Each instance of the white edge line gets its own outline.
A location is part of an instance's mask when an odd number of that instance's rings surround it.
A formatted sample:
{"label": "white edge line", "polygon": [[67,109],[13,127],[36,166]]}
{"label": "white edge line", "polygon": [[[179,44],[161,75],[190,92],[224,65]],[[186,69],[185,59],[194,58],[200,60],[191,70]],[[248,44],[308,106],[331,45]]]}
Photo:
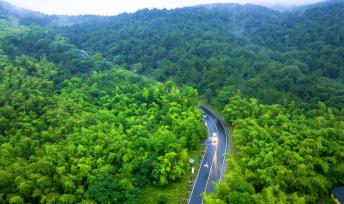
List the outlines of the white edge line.
{"label": "white edge line", "polygon": [[214,125],[216,130],[217,136],[218,138],[218,131],[215,121],[210,117],[209,117],[211,121],[212,121]]}
{"label": "white edge line", "polygon": [[[222,125],[225,132],[226,141],[225,152],[226,153],[227,153],[228,139],[227,141],[228,137],[228,136],[226,128],[223,123],[221,119],[219,118],[218,118],[220,121]],[[225,163],[226,158],[225,157],[224,155],[223,158],[224,156],[223,161],[221,172],[220,175],[220,180],[223,176],[223,171]]]}
{"label": "white edge line", "polygon": [[197,176],[196,177],[192,190],[189,198],[188,203],[189,204],[194,190],[195,186],[199,173],[202,166],[203,161],[205,156],[206,151],[207,151],[207,147],[206,146],[206,150],[203,156],[202,161],[201,161]]}
{"label": "white edge line", "polygon": [[[207,110],[212,114],[218,119],[219,119],[224,129],[225,133],[226,140],[225,153],[227,153],[227,149],[228,143],[227,138],[228,140],[228,134],[226,129],[220,117],[216,117],[218,116],[212,111],[206,107],[202,105],[201,105],[203,108]],[[222,168],[220,175],[220,179],[222,176],[224,167],[225,157],[223,160],[222,166],[221,170]]]}
{"label": "white edge line", "polygon": [[[217,117],[216,114],[207,108],[203,106],[203,107],[209,111],[211,113],[218,119],[220,120],[221,124],[222,125],[225,132],[226,141],[225,152],[226,153],[227,153],[228,143],[227,138],[228,140],[228,134],[226,129],[223,123],[223,122],[220,117]],[[225,157],[223,160],[222,168],[221,169],[220,178],[224,175],[222,175],[223,173],[224,165],[225,161]]]}
{"label": "white edge line", "polygon": [[[209,179],[210,177],[213,164],[215,155],[217,150],[217,146],[216,146],[214,155],[212,161],[212,162],[209,173],[206,184],[205,189],[203,192],[206,192],[207,186],[209,182]],[[202,199],[201,204],[203,204],[203,196]]]}
{"label": "white edge line", "polygon": [[195,181],[191,192],[190,196],[188,200],[188,204],[189,204],[194,190],[197,180],[198,177],[201,169],[202,168],[202,164],[206,153],[207,152],[207,148],[206,146],[206,150],[204,154],[203,155],[199,168]]}
{"label": "white edge line", "polygon": [[[211,173],[214,160],[215,156],[217,153],[217,146],[218,148],[217,144],[216,146],[212,160],[211,167],[210,165],[210,170],[208,176],[205,188],[203,192],[206,192],[207,186],[209,182],[209,180]],[[213,123],[215,127],[217,135],[218,138],[218,131],[215,121],[210,117],[209,117]],[[201,203],[202,204],[203,204],[203,197]]]}

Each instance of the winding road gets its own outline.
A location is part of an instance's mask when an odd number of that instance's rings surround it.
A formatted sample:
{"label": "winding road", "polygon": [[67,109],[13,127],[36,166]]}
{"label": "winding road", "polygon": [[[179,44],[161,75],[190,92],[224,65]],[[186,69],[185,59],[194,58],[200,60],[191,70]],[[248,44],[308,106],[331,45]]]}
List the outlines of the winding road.
{"label": "winding road", "polygon": [[[221,120],[212,112],[204,106],[199,106],[206,116],[208,117],[204,118],[208,131],[208,139],[205,141],[206,149],[202,159],[201,164],[188,201],[188,204],[203,204],[203,200],[201,196],[203,192],[209,193],[214,191],[214,183],[218,180],[223,178],[224,172],[226,168],[226,165],[224,153],[228,152],[229,147],[227,134],[224,126]],[[211,137],[213,133],[217,133],[218,140],[215,144],[211,141]]]}

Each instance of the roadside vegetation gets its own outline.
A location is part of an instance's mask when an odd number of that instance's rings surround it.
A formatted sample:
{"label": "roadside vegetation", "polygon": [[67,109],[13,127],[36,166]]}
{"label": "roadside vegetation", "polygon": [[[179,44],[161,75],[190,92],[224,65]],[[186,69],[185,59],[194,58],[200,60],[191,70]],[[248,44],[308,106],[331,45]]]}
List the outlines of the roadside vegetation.
{"label": "roadside vegetation", "polygon": [[185,204],[190,194],[193,184],[193,182],[196,178],[199,166],[200,161],[204,152],[205,152],[205,147],[202,145],[200,145],[200,149],[195,150],[190,152],[189,157],[195,160],[193,167],[195,168],[194,174],[191,173],[191,168],[187,171],[185,175],[181,179],[177,181],[164,186],[150,185],[145,186],[142,190],[139,195],[139,203],[146,204],[146,203],[157,204],[163,203],[168,204]]}
{"label": "roadside vegetation", "polygon": [[[5,45],[2,47],[8,55],[1,55],[0,70],[0,147],[0,203],[56,203],[113,203],[138,202],[138,193],[145,185],[164,186],[177,181],[183,181],[190,171],[189,151],[198,149],[198,143],[203,140],[206,134],[198,104],[198,92],[191,87],[177,88],[173,82],[159,83],[147,80],[120,67],[112,67],[101,59],[94,60],[94,56],[90,57],[82,56],[79,50],[59,38],[51,37],[48,30],[34,28],[33,30],[22,32],[17,35],[10,35],[4,39]],[[42,40],[42,44],[37,44],[36,38]],[[75,56],[69,60],[70,55]]]}
{"label": "roadside vegetation", "polygon": [[263,105],[253,99],[249,100],[240,96],[233,96],[223,110],[226,120],[233,124],[233,145],[239,150],[236,154],[228,157],[228,170],[224,180],[216,185],[216,193],[205,196],[206,203],[315,203],[328,193],[328,189],[342,184],[344,176],[343,153],[343,144],[344,127],[343,116],[337,116],[332,108],[326,107],[323,103],[319,103],[317,108],[305,111],[292,104],[286,108],[280,105]]}
{"label": "roadside vegetation", "polygon": [[233,128],[232,139],[236,154],[229,155],[225,179],[216,184],[216,192],[203,196],[207,203],[316,203],[322,201],[333,187],[344,185],[344,2],[334,0],[284,13],[254,5],[216,4],[169,10],[146,9],[133,13],[109,17],[93,16],[49,16],[19,9],[0,1],[0,203],[140,203],[183,203],[187,198],[191,168],[188,159],[193,158],[207,135],[198,105],[200,96],[206,99]]}

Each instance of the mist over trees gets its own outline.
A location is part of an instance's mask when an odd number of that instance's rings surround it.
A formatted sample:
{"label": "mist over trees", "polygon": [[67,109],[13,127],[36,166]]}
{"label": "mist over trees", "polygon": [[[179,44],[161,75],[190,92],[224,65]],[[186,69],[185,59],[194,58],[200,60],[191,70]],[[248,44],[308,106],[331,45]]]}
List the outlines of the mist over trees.
{"label": "mist over trees", "polygon": [[100,52],[103,56],[117,64],[121,64],[143,74],[162,81],[171,79],[181,84],[187,84],[195,87],[208,97],[214,97],[221,91],[230,89],[234,92],[238,90],[245,95],[256,97],[265,103],[282,103],[286,101],[296,100],[306,106],[321,101],[330,106],[343,107],[343,35],[343,3],[334,3],[329,5],[312,8],[303,12],[288,12],[282,13],[262,7],[251,5],[219,4],[170,10],[141,10],[131,15],[125,14],[113,17],[97,23],[86,23],[67,27],[63,33],[75,44],[85,50]]}
{"label": "mist over trees", "polygon": [[233,128],[232,140],[235,151],[227,155],[228,168],[224,180],[216,183],[216,192],[204,196],[205,203],[315,203],[327,196],[331,188],[344,185],[343,149],[344,145],[344,3],[339,0],[323,3],[286,12],[281,12],[254,5],[216,4],[169,10],[141,10],[135,13],[108,17],[92,16],[49,16],[13,7],[9,4],[0,1],[0,203],[139,203],[138,196],[142,189],[149,185],[164,187],[183,178],[190,170],[189,160],[190,152],[196,150],[207,136],[198,105],[201,96],[210,102]]}

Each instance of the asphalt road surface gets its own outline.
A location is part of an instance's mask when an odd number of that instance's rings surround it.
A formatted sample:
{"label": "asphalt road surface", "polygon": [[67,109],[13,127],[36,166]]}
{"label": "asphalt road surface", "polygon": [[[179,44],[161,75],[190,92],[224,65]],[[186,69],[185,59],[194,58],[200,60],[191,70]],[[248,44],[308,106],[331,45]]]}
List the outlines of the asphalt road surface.
{"label": "asphalt road surface", "polygon": [[[220,120],[209,110],[202,106],[199,106],[206,116],[208,117],[204,118],[206,125],[208,129],[208,139],[205,141],[206,149],[205,153],[202,159],[201,164],[188,201],[188,204],[202,204],[203,202],[201,195],[204,192],[208,193],[214,191],[214,184],[217,180],[222,179],[224,174],[226,162],[225,161],[224,153],[228,152],[228,140],[225,128]],[[211,138],[213,136],[213,132],[217,134],[217,142],[213,142]]]}

